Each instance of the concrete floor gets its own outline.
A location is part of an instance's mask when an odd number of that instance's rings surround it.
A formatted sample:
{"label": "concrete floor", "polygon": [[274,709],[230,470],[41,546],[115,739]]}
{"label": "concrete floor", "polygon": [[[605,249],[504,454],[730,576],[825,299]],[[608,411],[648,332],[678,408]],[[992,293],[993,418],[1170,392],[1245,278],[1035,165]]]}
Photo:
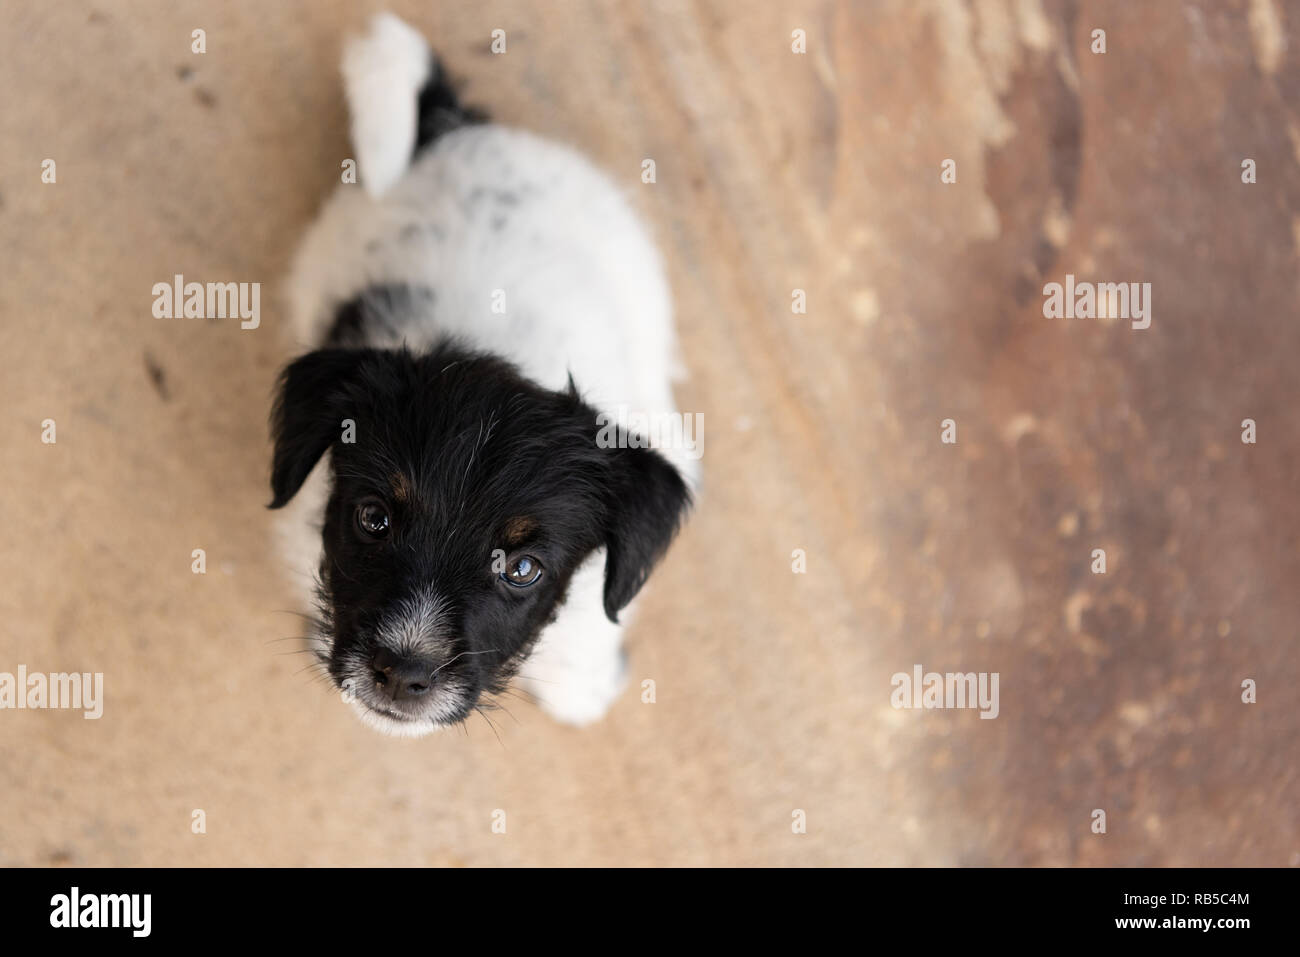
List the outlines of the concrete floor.
{"label": "concrete floor", "polygon": [[[809,864],[1300,865],[1300,656],[1300,416],[1297,254],[1300,243],[1300,6],[1275,0],[1158,3],[1001,0],[857,3],[577,2],[391,3],[433,40],[474,101],[509,121],[581,146],[624,181],[656,229],[669,261],[690,377],[680,404],[706,415],[706,497],[652,586],[630,644],[634,678],[657,681],[655,705],[629,691],[605,722],[583,732],[555,725],[524,701],[465,729],[414,742],[377,737],[300,669],[290,591],[269,547],[266,412],[282,350],[277,289],[295,242],[349,154],[337,64],[340,41],[378,3],[13,4],[0,45],[0,519],[0,670],[104,672],[104,717],[54,711],[0,711],[0,864],[184,865]],[[262,327],[153,318],[151,286],[174,275],[264,283]],[[1071,273],[1081,280],[1152,282],[1152,324],[1043,318],[1042,285]],[[892,709],[890,676],[919,664],[927,670],[998,672],[1001,714]],[[507,30],[507,54],[487,51],[495,28]],[[657,160],[657,183],[639,182],[645,157]],[[807,31],[807,54],[790,52],[793,29]],[[1258,704],[1241,703],[1245,678],[1258,682]],[[1242,419],[1257,421],[1258,442],[1242,444]],[[1090,572],[1094,548],[1107,551],[1106,575]],[[806,550],[807,574],[791,573],[792,550]],[[43,159],[57,161],[57,183],[40,182]],[[207,574],[191,573],[194,548],[206,549]],[[1106,29],[1107,53],[1090,52],[1094,28]],[[793,289],[806,290],[807,314],[791,313]],[[1242,159],[1255,160],[1258,183],[1242,184]],[[57,443],[41,443],[42,420],[56,420]],[[1107,811],[1107,834],[1091,833],[1095,808]],[[956,445],[939,441],[946,418],[958,425]],[[956,161],[956,184],[939,181],[944,159]],[[190,52],[195,28],[206,30],[207,53]]]}

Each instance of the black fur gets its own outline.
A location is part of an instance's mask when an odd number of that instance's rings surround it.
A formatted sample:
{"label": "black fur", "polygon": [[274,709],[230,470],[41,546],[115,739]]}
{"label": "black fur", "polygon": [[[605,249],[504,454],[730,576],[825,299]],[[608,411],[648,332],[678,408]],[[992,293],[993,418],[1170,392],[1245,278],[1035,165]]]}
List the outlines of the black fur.
{"label": "black fur", "polygon": [[[470,689],[463,708],[466,715],[482,693],[501,689],[558,609],[574,570],[595,548],[607,547],[604,610],[612,620],[633,598],[669,544],[688,505],[690,495],[677,471],[653,449],[597,447],[598,415],[572,388],[558,392],[536,386],[504,360],[447,342],[422,355],[403,350],[328,348],[301,356],[284,371],[273,415],[272,509],[290,502],[325,450],[332,450],[333,487],[324,517],[321,592],[324,616],[333,644],[327,666],[339,682],[347,660],[375,654],[373,634],[381,617],[421,588],[433,588],[447,604],[448,635],[460,657],[446,662],[442,680]],[[525,552],[539,559],[544,570],[537,584],[522,590],[502,581],[492,565],[495,548],[510,556]],[[358,502],[380,499],[393,517],[390,536],[381,542],[365,541],[356,524]],[[355,443],[341,442],[345,418],[355,422]],[[344,325],[365,321],[365,304],[354,308]],[[398,476],[408,485],[395,493]]]}
{"label": "black fur", "polygon": [[462,105],[453,82],[434,56],[430,65],[430,74],[418,96],[418,110],[417,133],[413,155],[417,155],[439,137],[462,126],[488,122],[489,115],[479,108]]}
{"label": "black fur", "polygon": [[404,325],[417,317],[427,319],[433,316],[436,303],[435,293],[426,287],[396,283],[372,285],[337,309],[335,320],[324,343],[328,347],[360,347],[377,341],[402,340]]}

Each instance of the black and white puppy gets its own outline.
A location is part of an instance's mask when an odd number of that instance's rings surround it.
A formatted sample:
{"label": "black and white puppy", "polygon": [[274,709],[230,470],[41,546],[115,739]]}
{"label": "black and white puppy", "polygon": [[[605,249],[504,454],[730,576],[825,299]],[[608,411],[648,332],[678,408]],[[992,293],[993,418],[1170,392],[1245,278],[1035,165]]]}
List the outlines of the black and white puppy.
{"label": "black and white puppy", "polygon": [[360,715],[372,726],[397,735],[420,735],[461,720],[515,675],[554,717],[579,725],[601,717],[625,685],[619,618],[666,550],[688,505],[697,457],[693,449],[652,449],[623,431],[611,442],[607,415],[673,413],[674,338],[669,295],[658,251],[621,194],[603,174],[571,149],[487,122],[482,114],[462,107],[425,41],[401,20],[382,14],[344,50],[343,70],[360,184],[342,184],[306,235],[289,280],[294,336],[310,351],[285,368],[273,414],[272,508],[286,508],[280,534],[289,559],[315,589],[317,657]]}

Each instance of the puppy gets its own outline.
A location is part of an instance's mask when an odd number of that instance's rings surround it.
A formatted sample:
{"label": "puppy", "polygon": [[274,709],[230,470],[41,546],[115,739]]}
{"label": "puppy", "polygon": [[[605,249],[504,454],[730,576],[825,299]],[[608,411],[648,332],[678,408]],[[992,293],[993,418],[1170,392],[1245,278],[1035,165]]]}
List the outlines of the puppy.
{"label": "puppy", "polygon": [[690,501],[696,456],[681,447],[652,449],[642,437],[608,429],[612,409],[673,414],[674,341],[669,294],[657,250],[618,189],[590,163],[568,148],[488,122],[484,113],[464,107],[422,37],[395,17],[382,15],[344,50],[343,70],[359,184],[344,183],[324,207],[298,252],[289,281],[292,332],[307,352],[283,370],[272,415],[272,509],[284,509],[281,536],[287,557],[315,592],[313,645],[317,658],[359,715],[379,731],[412,737],[461,721],[515,675],[555,718],[578,725],[600,718],[625,685],[620,619],[673,539]]}

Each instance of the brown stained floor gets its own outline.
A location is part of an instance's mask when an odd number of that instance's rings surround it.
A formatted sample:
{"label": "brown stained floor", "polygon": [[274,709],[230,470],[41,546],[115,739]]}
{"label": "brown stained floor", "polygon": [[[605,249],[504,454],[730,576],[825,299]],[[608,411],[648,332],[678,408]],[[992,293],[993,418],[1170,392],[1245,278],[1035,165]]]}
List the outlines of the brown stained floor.
{"label": "brown stained floor", "polygon": [[[694,520],[658,574],[630,643],[634,677],[657,682],[653,706],[631,689],[603,724],[582,732],[554,725],[524,701],[460,731],[413,742],[376,737],[301,669],[290,595],[269,548],[266,417],[283,313],[275,293],[296,240],[350,153],[336,65],[341,38],[364,18],[347,3],[71,3],[17,4],[0,39],[0,623],[0,669],[104,671],[105,714],[0,711],[0,864],[1300,864],[1300,498],[1300,287],[1300,7],[1276,1],[1100,2],[662,3],[392,3],[431,37],[474,101],[504,119],[582,146],[625,182],[657,230],[670,264],[690,377],[681,404],[705,415],[706,493]],[[263,327],[153,318],[151,286],[172,276],[264,283]],[[1152,283],[1153,324],[1043,318],[1042,285],[1065,278]],[[891,675],[925,670],[999,672],[1000,714],[892,709]],[[495,28],[507,30],[506,55],[487,52]],[[207,575],[191,574],[192,549],[206,549]],[[43,159],[57,160],[57,184],[40,183]],[[640,183],[642,159],[656,159],[657,183]],[[791,30],[806,30],[807,54],[791,53]],[[1245,678],[1258,682],[1258,704],[1241,703]],[[57,444],[39,441],[45,418],[57,421]],[[190,53],[193,29],[206,30],[207,53]],[[1243,418],[1256,420],[1258,442],[1242,444]],[[1094,548],[1107,551],[1106,574],[1090,572]],[[1107,53],[1090,52],[1093,29],[1106,30]],[[791,313],[793,289],[806,291],[807,314]],[[791,573],[793,550],[806,550],[807,574]],[[1107,811],[1107,834],[1090,831],[1095,808]],[[943,160],[955,160],[957,183],[939,181]]]}

